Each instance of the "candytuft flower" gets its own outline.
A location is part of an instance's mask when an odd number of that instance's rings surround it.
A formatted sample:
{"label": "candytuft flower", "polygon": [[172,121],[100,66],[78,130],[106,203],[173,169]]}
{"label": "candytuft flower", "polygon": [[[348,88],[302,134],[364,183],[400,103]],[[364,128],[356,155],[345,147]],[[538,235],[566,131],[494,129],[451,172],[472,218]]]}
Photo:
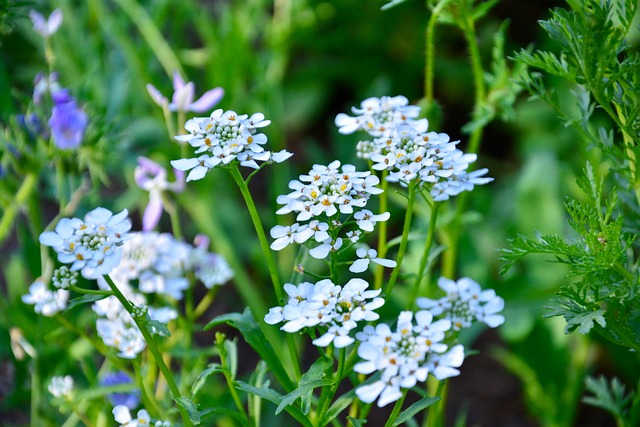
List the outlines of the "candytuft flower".
{"label": "candytuft flower", "polygon": [[418,307],[427,309],[437,316],[441,315],[452,322],[454,331],[470,327],[473,322],[478,321],[482,322],[493,328],[502,324],[505,320],[504,316],[498,313],[504,308],[504,300],[496,294],[494,290],[482,290],[478,283],[469,278],[462,278],[456,281],[441,277],[438,281],[438,285],[447,295],[437,300],[426,298],[418,298],[417,303]]}
{"label": "candytuft flower", "polygon": [[58,260],[65,264],[71,264],[70,271],[80,271],[84,277],[92,279],[107,274],[119,264],[121,252],[120,248],[124,241],[131,236],[126,233],[131,229],[131,224],[127,218],[128,213],[126,209],[114,216],[108,209],[99,207],[86,214],[83,220],[76,218],[64,218],[59,221],[54,231],[47,231],[42,233],[39,239],[41,244],[52,247],[58,254]]}
{"label": "candytuft flower", "polygon": [[[354,371],[363,374],[369,374],[379,370],[380,379],[370,384],[359,386],[356,390],[357,397],[365,403],[371,403],[378,399],[377,406],[382,407],[399,399],[402,395],[401,389],[413,388],[417,383],[426,381],[428,374],[432,374],[439,380],[460,374],[456,367],[461,366],[464,357],[463,346],[456,346],[447,352],[447,345],[443,343],[445,332],[451,328],[451,321],[444,319],[433,321],[433,315],[427,311],[419,311],[415,314],[409,311],[400,312],[395,332],[386,324],[365,327],[363,332],[356,334],[356,338],[361,341],[357,354],[363,360],[354,366]],[[441,363],[443,368],[439,369]]]}
{"label": "candytuft flower", "polygon": [[70,399],[74,388],[74,379],[69,375],[64,376],[56,376],[52,377],[48,387],[49,392],[56,398],[61,398]]}
{"label": "candytuft flower", "polygon": [[54,291],[50,290],[44,282],[38,279],[29,288],[29,293],[22,296],[22,301],[27,304],[33,304],[36,313],[40,313],[45,316],[50,317],[61,311],[66,309],[69,296],[69,291],[62,289],[58,289]]}

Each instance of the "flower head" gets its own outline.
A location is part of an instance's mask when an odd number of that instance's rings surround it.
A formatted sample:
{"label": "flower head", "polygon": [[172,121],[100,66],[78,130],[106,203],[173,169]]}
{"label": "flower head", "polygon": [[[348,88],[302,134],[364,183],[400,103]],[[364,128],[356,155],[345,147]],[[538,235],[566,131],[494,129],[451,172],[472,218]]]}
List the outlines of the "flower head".
{"label": "flower head", "polygon": [[[430,372],[440,380],[460,373],[454,369],[462,364],[461,354],[462,346],[456,346],[453,357],[445,356],[448,346],[442,342],[445,337],[445,333],[451,326],[451,322],[445,319],[433,321],[433,315],[427,311],[419,311],[415,314],[409,311],[400,312],[395,332],[387,324],[380,324],[375,327],[368,326],[355,337],[362,342],[358,348],[358,354],[362,360],[354,366],[354,371],[363,374],[369,374],[379,370],[381,379],[373,383],[356,388],[356,396],[365,403],[371,403],[377,399],[380,407],[384,406],[399,399],[402,395],[401,389],[414,387],[419,382],[424,382]],[[439,360],[452,369],[440,370],[434,375]]]}
{"label": "flower head", "polygon": [[201,113],[209,110],[221,100],[224,95],[224,89],[217,87],[206,92],[198,100],[194,101],[195,95],[195,86],[193,82],[186,83],[177,71],[174,71],[173,80],[173,86],[174,92],[170,103],[152,84],[147,84],[147,89],[154,102],[160,106],[166,106],[171,111],[178,111],[187,112],[189,111]]}
{"label": "flower head", "polygon": [[384,305],[384,299],[378,296],[381,290],[367,290],[369,284],[361,279],[352,279],[342,287],[334,284],[331,280],[326,279],[313,284],[309,282],[304,282],[298,285],[285,284],[284,288],[289,297],[288,303],[283,307],[273,307],[265,317],[265,323],[274,324],[285,322],[281,329],[287,332],[296,332],[304,328],[315,327],[320,327],[324,333],[312,342],[317,346],[324,347],[332,343],[337,348],[341,348],[349,345],[355,341],[348,333],[356,327],[358,322],[378,320],[379,316],[374,310]]}
{"label": "flower head", "polygon": [[94,278],[108,273],[119,264],[122,243],[130,237],[127,233],[131,229],[131,224],[127,218],[127,209],[116,215],[104,208],[99,207],[86,214],[83,220],[76,218],[64,218],[59,221],[54,231],[47,231],[42,233],[39,239],[41,244],[52,247],[58,254],[58,260],[65,264],[71,264],[70,271],[81,271],[83,276],[87,278]]}
{"label": "flower head", "polygon": [[45,19],[42,14],[34,10],[29,11],[29,16],[32,21],[34,28],[34,30],[46,38],[50,36],[56,32],[63,21],[63,17],[62,13],[60,9],[55,9],[45,21]]}
{"label": "flower head", "polygon": [[50,317],[61,311],[66,309],[69,296],[69,291],[62,289],[58,289],[54,291],[50,290],[44,282],[38,279],[29,288],[29,293],[22,296],[22,301],[27,304],[33,304],[36,313],[40,313],[45,316]]}
{"label": "flower head", "polygon": [[250,117],[245,114],[240,115],[233,111],[226,111],[219,109],[211,113],[210,117],[204,117],[192,118],[186,122],[185,128],[189,133],[185,135],[179,135],[174,138],[180,142],[187,142],[196,149],[195,154],[200,156],[193,158],[185,158],[171,161],[172,167],[184,171],[190,170],[187,181],[202,179],[210,169],[236,162],[243,166],[255,169],[260,169],[260,163],[282,162],[292,155],[284,150],[277,153],[268,152],[262,147],[267,141],[267,136],[257,130],[271,123],[260,113],[255,113]]}
{"label": "flower head", "polygon": [[49,392],[56,398],[63,398],[70,399],[73,391],[74,385],[74,381],[72,377],[68,375],[64,376],[56,376],[52,377],[48,387]]}
{"label": "flower head", "polygon": [[51,116],[48,123],[51,129],[55,145],[59,148],[64,149],[74,149],[81,145],[88,122],[88,116],[77,106],[76,101],[72,98],[67,89],[62,89],[52,93],[52,98],[54,103]]}
{"label": "flower head", "polygon": [[430,310],[436,316],[441,315],[452,322],[454,331],[470,327],[473,322],[478,321],[485,323],[490,327],[496,327],[504,323],[504,316],[498,313],[504,308],[504,300],[495,294],[495,290],[482,290],[478,283],[469,278],[465,278],[455,281],[442,277],[438,281],[438,285],[447,295],[437,300],[426,298],[418,298],[417,303],[418,307]]}

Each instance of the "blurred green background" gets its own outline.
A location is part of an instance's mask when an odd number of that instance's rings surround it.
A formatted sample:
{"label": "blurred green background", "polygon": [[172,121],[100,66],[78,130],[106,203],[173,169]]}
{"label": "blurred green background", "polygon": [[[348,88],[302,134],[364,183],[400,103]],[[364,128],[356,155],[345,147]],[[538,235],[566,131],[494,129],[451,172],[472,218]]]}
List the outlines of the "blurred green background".
{"label": "blurred green background", "polygon": [[[137,155],[145,155],[166,163],[180,155],[166,133],[161,110],[154,105],[144,86],[149,82],[170,96],[172,69],[178,68],[186,80],[196,82],[196,97],[213,87],[222,86],[226,93],[219,107],[240,112],[262,111],[272,122],[267,131],[273,149],[285,148],[295,153],[291,162],[265,174],[270,181],[254,180],[252,190],[263,207],[265,226],[275,225],[275,196],[286,192],[287,182],[315,164],[339,159],[344,163],[355,162],[355,136],[339,136],[332,120],[368,96],[404,95],[414,104],[423,97],[425,26],[429,15],[423,1],[409,1],[381,12],[382,0],[280,0],[214,1],[55,0],[47,2],[0,1],[0,121],[24,112],[32,94],[34,75],[45,69],[42,40],[33,30],[27,13],[32,7],[47,15],[56,6],[64,12],[64,24],[52,39],[61,83],[70,88],[94,120],[95,131],[104,137],[109,151],[103,162],[109,177],[108,186],[83,201],[88,207],[105,198],[114,209],[129,208],[137,230],[147,195],[132,182]],[[588,151],[545,105],[522,94],[515,103],[515,120],[491,122],[483,137],[477,167],[488,167],[495,181],[472,192],[457,268],[459,277],[470,276],[506,299],[505,324],[496,331],[475,331],[466,339],[482,352],[466,361],[460,378],[452,380],[447,426],[462,418],[470,426],[613,426],[605,412],[580,405],[584,373],[615,375],[633,385],[639,376],[629,353],[580,335],[564,336],[562,319],[543,319],[544,309],[567,272],[561,266],[542,259],[528,258],[503,277],[499,275],[498,249],[508,247],[508,239],[519,233],[531,236],[535,232],[566,234],[567,229],[563,202],[566,196],[577,196],[575,178],[589,157],[598,155]],[[38,252],[23,218],[19,217],[13,235],[0,246],[2,306],[0,329],[0,419],[20,424],[27,419],[29,376],[25,361],[16,360],[9,346],[8,325],[20,324],[32,340],[36,332],[51,344],[53,327],[44,318],[36,321],[19,298],[39,273]],[[434,130],[446,132],[464,148],[468,136],[461,131],[473,108],[473,82],[464,37],[456,27],[438,26],[436,49],[435,96],[443,112],[441,123]],[[193,220],[185,234],[192,238],[198,230],[212,235],[211,224],[215,221],[231,241],[244,242],[254,239],[245,209],[227,174],[213,172],[213,176],[190,185],[191,192],[181,196]],[[478,23],[477,32],[485,68],[489,67],[492,38],[504,20],[508,20],[506,55],[528,46],[554,50],[536,21],[547,18],[549,9],[564,2],[503,0]],[[212,315],[240,309],[234,287],[224,287]],[[262,265],[259,245],[236,246],[244,266]],[[249,267],[246,273],[256,281],[266,280],[266,271]],[[568,108],[573,104],[568,88],[558,84],[557,90],[565,94]],[[48,366],[42,376],[64,371],[64,366]],[[80,349],[67,360],[86,357]],[[425,226],[428,218],[417,218],[416,227]],[[56,358],[63,345],[46,357]],[[73,339],[64,334],[62,343]]]}

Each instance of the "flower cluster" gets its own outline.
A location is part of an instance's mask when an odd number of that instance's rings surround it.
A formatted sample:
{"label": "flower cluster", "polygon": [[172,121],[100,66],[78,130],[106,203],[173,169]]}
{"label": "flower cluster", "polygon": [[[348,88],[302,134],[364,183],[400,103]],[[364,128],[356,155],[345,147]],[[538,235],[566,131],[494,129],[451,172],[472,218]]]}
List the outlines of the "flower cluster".
{"label": "flower cluster", "polygon": [[170,297],[177,300],[182,299],[183,291],[190,285],[186,276],[188,272],[193,271],[195,276],[208,288],[226,283],[234,274],[223,256],[208,252],[208,239],[199,237],[200,244],[196,247],[176,239],[169,233],[141,232],[132,234],[133,237],[123,245],[120,265],[112,271],[111,276],[118,285],[129,285],[132,280],[138,280],[138,290],[146,294],[154,293]]}
{"label": "flower cluster", "polygon": [[350,134],[356,131],[361,130],[366,132],[373,136],[381,136],[400,125],[409,125],[426,128],[427,124],[426,119],[414,120],[420,115],[420,107],[408,105],[408,101],[406,97],[402,96],[391,97],[385,96],[380,98],[372,97],[364,100],[361,104],[361,108],[352,107],[352,111],[356,116],[352,117],[340,112],[336,117],[335,122],[338,127],[341,134]]}
{"label": "flower cluster", "polygon": [[427,187],[435,201],[442,201],[466,191],[471,191],[475,185],[486,184],[494,179],[484,176],[489,171],[485,168],[469,172],[469,165],[477,160],[476,154],[466,154],[455,147],[459,141],[451,142],[449,136],[444,133],[428,132],[428,123],[426,119],[412,120],[419,115],[420,110],[418,106],[409,107],[405,97],[384,98],[368,98],[361,109],[352,109],[358,116],[352,117],[340,113],[335,121],[341,133],[351,133],[362,129],[375,139],[358,142],[357,150],[358,156],[370,160],[373,164],[372,169],[390,171],[386,179],[391,182],[399,182],[404,185],[416,180],[423,186]]}
{"label": "flower cluster", "polygon": [[218,108],[208,117],[192,118],[186,122],[185,127],[189,134],[176,136],[175,139],[181,142],[187,142],[196,149],[195,153],[200,155],[196,158],[183,159],[171,161],[172,166],[178,170],[185,171],[190,170],[186,181],[201,179],[211,169],[217,166],[223,166],[237,160],[243,166],[257,169],[261,168],[257,162],[281,162],[293,155],[284,150],[274,153],[264,150],[263,146],[267,141],[267,137],[262,133],[258,133],[258,129],[269,125],[270,121],[265,119],[263,113],[256,113],[251,116],[246,115],[240,115],[233,111],[224,111]]}
{"label": "flower cluster", "polygon": [[115,420],[119,425],[121,427],[148,427],[152,426],[159,427],[170,427],[172,423],[159,420],[152,424],[149,413],[144,409],[138,411],[135,418],[132,417],[129,408],[123,405],[115,406],[112,411]]}
{"label": "flower cluster", "polygon": [[[93,311],[100,317],[96,320],[96,329],[98,334],[106,345],[113,348],[118,351],[118,356],[127,359],[133,359],[146,348],[146,343],[142,334],[131,316],[114,295],[96,302],[92,306]],[[117,285],[126,296],[129,301],[136,306],[144,306],[146,300],[143,295],[134,293],[129,289]]]}
{"label": "flower cluster", "polygon": [[425,382],[429,373],[439,380],[459,375],[458,369],[462,364],[464,357],[463,345],[456,345],[450,348],[443,342],[446,333],[451,327],[451,323],[447,318],[434,321],[432,312],[424,310],[415,313],[408,311],[400,312],[395,332],[386,324],[379,324],[375,327],[367,326],[355,337],[361,342],[357,354],[364,360],[354,365],[354,371],[363,374],[370,374],[379,370],[381,376],[377,381],[356,388],[356,396],[365,403],[371,403],[378,398],[378,406],[382,407],[399,399],[402,395],[401,388],[412,388],[419,382]]}
{"label": "flower cluster", "polygon": [[353,343],[354,339],[348,333],[356,327],[359,321],[370,321],[377,320],[380,316],[373,311],[380,307],[384,304],[384,299],[378,296],[381,290],[367,290],[369,284],[362,279],[354,278],[342,287],[334,284],[331,280],[325,279],[313,284],[305,281],[297,286],[289,283],[285,284],[284,288],[289,297],[287,304],[283,307],[278,306],[270,309],[269,313],[265,316],[265,323],[274,324],[285,322],[281,329],[291,333],[307,328],[319,326],[324,328],[325,332],[319,337],[313,341],[314,345],[325,347],[333,343],[336,348],[343,348]]}
{"label": "flower cluster", "polygon": [[[289,187],[293,192],[278,197],[277,202],[283,206],[275,213],[280,214],[297,213],[296,220],[299,221],[290,226],[275,226],[271,231],[271,236],[275,239],[271,246],[272,250],[280,250],[292,243],[302,244],[313,238],[319,245],[310,250],[310,255],[318,259],[323,259],[332,251],[337,251],[342,245],[343,239],[338,235],[342,232],[349,233],[344,236],[356,242],[360,234],[353,231],[372,232],[375,222],[389,220],[389,212],[377,215],[364,208],[372,194],[379,194],[383,191],[377,187],[379,179],[369,171],[360,172],[352,165],[347,164],[340,167],[340,162],[336,160],[328,165],[314,165],[308,174],[299,176],[299,180],[290,180]],[[344,215],[346,221],[339,216]],[[357,227],[354,231],[352,223]]]}
{"label": "flower cluster", "polygon": [[493,289],[482,290],[478,283],[469,278],[462,278],[456,281],[441,277],[438,281],[438,285],[447,295],[437,300],[426,298],[418,298],[417,303],[418,307],[430,310],[435,315],[441,315],[452,322],[453,329],[457,330],[470,327],[474,321],[482,322],[493,328],[502,324],[505,320],[504,316],[498,313],[504,309],[504,300],[495,293]]}
{"label": "flower cluster", "polygon": [[49,317],[53,316],[57,313],[66,309],[69,296],[69,291],[64,289],[50,290],[48,286],[41,280],[39,279],[29,286],[29,293],[22,296],[22,301],[27,304],[33,304],[35,312],[43,315]]}
{"label": "flower cluster", "polygon": [[56,398],[61,398],[70,399],[72,395],[74,387],[74,381],[72,377],[68,375],[64,376],[56,376],[52,377],[48,387],[49,392]]}
{"label": "flower cluster", "polygon": [[94,278],[107,274],[120,263],[121,247],[124,241],[131,237],[126,233],[131,229],[131,224],[127,218],[127,209],[114,216],[111,211],[101,207],[93,210],[86,214],[83,220],[76,218],[64,218],[59,221],[54,231],[47,231],[42,233],[39,239],[41,244],[52,247],[58,254],[58,260],[65,264],[71,264],[70,271],[80,271],[85,278]]}

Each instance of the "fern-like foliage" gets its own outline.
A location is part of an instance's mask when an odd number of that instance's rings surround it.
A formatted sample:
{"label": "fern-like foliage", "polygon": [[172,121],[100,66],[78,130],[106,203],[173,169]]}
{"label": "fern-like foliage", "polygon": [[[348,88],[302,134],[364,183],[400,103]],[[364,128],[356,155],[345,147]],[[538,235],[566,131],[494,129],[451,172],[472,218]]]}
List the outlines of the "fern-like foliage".
{"label": "fern-like foliage", "polygon": [[[590,147],[599,147],[607,164],[598,167],[586,166],[584,175],[577,183],[587,197],[581,200],[568,199],[565,204],[570,226],[575,232],[571,238],[538,233],[534,239],[519,234],[511,242],[511,247],[500,252],[504,262],[503,273],[524,257],[531,254],[546,254],[554,261],[569,265],[569,277],[558,293],[549,315],[565,317],[568,332],[586,333],[594,330],[613,342],[640,351],[640,297],[638,293],[638,255],[640,251],[635,238],[640,231],[640,175],[638,163],[640,156],[640,54],[630,46],[626,39],[638,10],[638,2],[634,0],[567,0],[569,7],[554,9],[550,19],[541,22],[542,27],[559,46],[559,52],[523,50],[516,55],[517,62],[527,65],[529,72],[523,74],[518,83],[536,98],[542,99],[555,110],[566,125],[575,128],[582,141]],[[567,109],[558,92],[548,87],[545,78],[550,75],[564,79],[578,108]]]}

